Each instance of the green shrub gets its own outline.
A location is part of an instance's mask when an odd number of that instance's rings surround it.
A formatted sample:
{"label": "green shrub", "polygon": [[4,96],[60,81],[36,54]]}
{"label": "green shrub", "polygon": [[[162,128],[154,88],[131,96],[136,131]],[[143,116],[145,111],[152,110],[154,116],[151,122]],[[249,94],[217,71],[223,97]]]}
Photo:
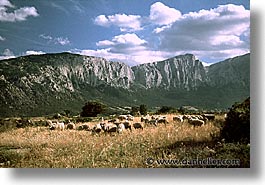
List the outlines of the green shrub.
{"label": "green shrub", "polygon": [[250,98],[249,98],[244,101],[244,102],[239,104],[235,103],[229,111],[226,118],[224,126],[221,131],[221,137],[225,139],[228,142],[245,142],[250,143]]}
{"label": "green shrub", "polygon": [[157,114],[161,114],[170,113],[176,110],[172,107],[168,106],[162,106],[157,112]]}
{"label": "green shrub", "polygon": [[139,107],[133,106],[131,108],[130,114],[134,116],[136,116],[137,115],[139,111]]}
{"label": "green shrub", "polygon": [[147,105],[144,104],[140,105],[139,110],[139,111],[141,115],[147,115]]}
{"label": "green shrub", "polygon": [[88,101],[82,108],[82,112],[80,114],[81,117],[96,117],[98,114],[103,113],[106,108],[106,104],[105,106],[103,103],[96,101]]}

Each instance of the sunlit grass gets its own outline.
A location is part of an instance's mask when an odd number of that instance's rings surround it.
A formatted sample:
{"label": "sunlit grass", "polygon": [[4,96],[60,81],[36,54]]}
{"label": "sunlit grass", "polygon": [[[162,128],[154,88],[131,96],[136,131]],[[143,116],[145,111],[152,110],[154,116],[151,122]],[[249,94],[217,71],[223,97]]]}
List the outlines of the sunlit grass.
{"label": "sunlit grass", "polygon": [[[21,129],[15,129],[0,133],[0,157],[2,154],[2,166],[7,167],[25,167],[58,168],[90,168],[105,167],[109,168],[140,167],[151,167],[146,164],[147,157],[184,157],[188,155],[189,150],[184,146],[180,148],[172,155],[165,153],[165,151],[168,151],[167,146],[173,145],[177,142],[208,142],[212,141],[212,136],[219,134],[220,128],[213,123],[215,122],[210,122],[200,127],[194,127],[185,122],[183,123],[173,122],[171,117],[167,125],[161,124],[157,127],[151,126],[145,126],[144,130],[138,130],[126,131],[121,134],[117,134],[111,135],[103,133],[94,135],[87,131],[68,130],[60,131],[51,131],[45,127],[29,127]],[[203,152],[203,148],[198,149]]]}

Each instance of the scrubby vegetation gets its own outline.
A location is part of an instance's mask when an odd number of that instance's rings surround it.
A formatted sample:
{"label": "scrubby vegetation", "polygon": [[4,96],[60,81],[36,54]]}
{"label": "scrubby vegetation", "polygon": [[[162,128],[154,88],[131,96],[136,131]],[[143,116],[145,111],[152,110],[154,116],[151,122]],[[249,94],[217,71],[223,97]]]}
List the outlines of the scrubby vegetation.
{"label": "scrubby vegetation", "polygon": [[98,114],[103,113],[106,107],[107,106],[102,103],[98,101],[88,101],[82,108],[82,112],[79,114],[83,117],[96,117]]}
{"label": "scrubby vegetation", "polygon": [[225,138],[228,142],[241,142],[250,143],[250,98],[248,98],[242,103],[235,103],[229,111],[227,115],[227,117],[225,121],[225,124],[221,132],[221,137]]}

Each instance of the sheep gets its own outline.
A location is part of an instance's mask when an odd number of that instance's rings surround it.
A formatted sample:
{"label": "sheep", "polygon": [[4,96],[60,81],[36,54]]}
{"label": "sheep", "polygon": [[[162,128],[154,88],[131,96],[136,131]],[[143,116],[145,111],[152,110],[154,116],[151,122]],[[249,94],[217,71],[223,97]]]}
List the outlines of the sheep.
{"label": "sheep", "polygon": [[162,123],[167,124],[168,122],[166,119],[166,117],[161,117],[157,118],[157,123]]}
{"label": "sheep", "polygon": [[173,117],[173,121],[183,122],[184,120],[183,121],[183,116],[182,115],[178,115]]}
{"label": "sheep", "polygon": [[129,129],[132,130],[132,126],[130,122],[127,121],[123,122],[123,123],[125,127],[125,129]]}
{"label": "sheep", "polygon": [[51,120],[46,120],[46,126],[51,126],[53,123]]}
{"label": "sheep", "polygon": [[[110,123],[100,123],[101,126],[104,132],[105,131],[106,132],[108,128],[112,126],[113,125],[115,124]],[[117,125],[115,125],[115,126],[116,126]]]}
{"label": "sheep", "polygon": [[143,131],[143,127],[142,123],[137,122],[133,124],[134,129],[142,129]]}
{"label": "sheep", "polygon": [[196,119],[189,119],[188,122],[189,123],[195,127],[196,126],[200,126],[206,123],[202,120]]}
{"label": "sheep", "polygon": [[66,125],[66,129],[72,129],[70,130],[75,129],[75,124],[71,122]]}
{"label": "sheep", "polygon": [[105,132],[109,133],[113,133],[117,132],[117,126],[113,124],[111,125],[107,125]]}
{"label": "sheep", "polygon": [[118,118],[120,121],[127,120],[127,116],[125,115],[119,115]]}
{"label": "sheep", "polygon": [[117,126],[115,124],[109,123],[102,123],[101,126],[105,133],[113,133],[117,132]]}
{"label": "sheep", "polygon": [[128,122],[129,121],[133,121],[134,119],[134,117],[132,115],[128,114],[127,117]]}
{"label": "sheep", "polygon": [[120,123],[122,124],[118,124],[117,128],[117,132],[120,134],[121,133],[125,130],[125,128],[124,124]]}
{"label": "sheep", "polygon": [[209,120],[214,120],[215,118],[215,114],[204,114],[203,117],[208,119]]}
{"label": "sheep", "polygon": [[141,117],[141,122],[143,122],[147,123],[151,120],[149,118],[145,117]]}
{"label": "sheep", "polygon": [[64,127],[64,122],[55,122],[57,123],[52,123],[50,126],[50,130],[58,130],[63,131],[65,126]]}
{"label": "sheep", "polygon": [[112,123],[119,122],[119,119],[112,119],[107,121],[109,122],[107,123]]}
{"label": "sheep", "polygon": [[79,130],[91,131],[91,129],[89,125],[85,124],[81,125],[76,129]]}
{"label": "sheep", "polygon": [[83,130],[87,131],[91,131],[91,127],[89,125],[85,124],[82,125]]}
{"label": "sheep", "polygon": [[156,119],[152,119],[148,121],[148,125],[149,124],[157,126],[158,122],[158,120]]}
{"label": "sheep", "polygon": [[92,133],[100,133],[102,129],[102,126],[101,125],[103,124],[99,123],[95,125],[94,126],[92,129]]}

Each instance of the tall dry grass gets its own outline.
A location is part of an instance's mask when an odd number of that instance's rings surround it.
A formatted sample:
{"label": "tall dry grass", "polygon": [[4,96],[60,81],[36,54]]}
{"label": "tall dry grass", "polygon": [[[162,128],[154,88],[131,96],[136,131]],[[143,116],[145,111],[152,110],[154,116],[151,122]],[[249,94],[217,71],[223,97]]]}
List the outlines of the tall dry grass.
{"label": "tall dry grass", "polygon": [[[60,131],[51,131],[47,128],[43,127],[31,127],[20,129],[16,129],[6,132],[0,133],[0,155],[2,152],[2,166],[6,167],[53,168],[93,168],[102,167],[106,168],[149,167],[145,162],[148,157],[158,158],[156,157],[170,157],[170,155],[163,154],[164,150],[162,149],[172,145],[177,142],[208,142],[212,140],[212,135],[218,135],[219,129],[212,121],[200,127],[193,127],[186,122],[182,123],[173,122],[170,114],[169,119],[170,123],[166,125],[161,124],[157,127],[151,126],[147,126],[142,130],[138,130],[126,131],[121,134],[110,135],[102,133],[97,135],[94,135],[87,131],[68,130]],[[185,157],[185,152],[180,149],[178,154],[173,157]]]}

